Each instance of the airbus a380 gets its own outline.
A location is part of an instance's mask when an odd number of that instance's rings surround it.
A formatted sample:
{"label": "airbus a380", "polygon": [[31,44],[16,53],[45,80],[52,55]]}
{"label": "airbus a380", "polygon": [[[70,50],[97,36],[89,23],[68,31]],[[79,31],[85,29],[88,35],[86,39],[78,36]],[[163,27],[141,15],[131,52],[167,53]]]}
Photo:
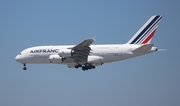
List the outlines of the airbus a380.
{"label": "airbus a380", "polygon": [[24,50],[15,57],[16,61],[23,64],[24,65],[23,69],[26,70],[26,64],[47,64],[51,63],[56,64],[65,64],[70,68],[82,68],[82,70],[96,69],[95,68],[95,67],[109,62],[114,62],[131,58],[143,55],[157,51],[158,51],[158,47],[153,47],[153,44],[150,44],[151,40],[155,33],[159,23],[162,17],[161,15],[157,15],[150,17],[150,18],[127,43],[123,44],[115,44],[95,45],[91,45],[95,39],[96,38],[88,39],[87,39],[77,45],[73,45],[53,46],[41,46],[31,47]]}

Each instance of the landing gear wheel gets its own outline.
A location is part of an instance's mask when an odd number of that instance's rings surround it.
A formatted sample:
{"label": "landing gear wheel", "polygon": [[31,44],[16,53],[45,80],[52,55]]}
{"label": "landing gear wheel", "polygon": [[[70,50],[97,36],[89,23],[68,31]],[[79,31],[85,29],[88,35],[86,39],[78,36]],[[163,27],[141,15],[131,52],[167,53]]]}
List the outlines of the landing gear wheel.
{"label": "landing gear wheel", "polygon": [[95,69],[95,66],[91,64],[84,64],[86,65],[82,66],[82,69],[83,71],[91,69]]}
{"label": "landing gear wheel", "polygon": [[86,69],[85,65],[84,67],[83,65],[82,70],[85,71]]}
{"label": "landing gear wheel", "polygon": [[83,66],[81,64],[79,64],[75,65],[75,67],[77,70],[80,66],[81,67]]}
{"label": "landing gear wheel", "polygon": [[82,65],[80,64],[78,64],[78,67],[82,67]]}
{"label": "landing gear wheel", "polygon": [[78,69],[80,67],[77,65],[75,65],[75,68]]}
{"label": "landing gear wheel", "polygon": [[26,64],[22,64],[24,65],[23,70],[24,70],[28,69],[26,68]]}
{"label": "landing gear wheel", "polygon": [[28,68],[24,67],[23,66],[23,70],[26,70]]}

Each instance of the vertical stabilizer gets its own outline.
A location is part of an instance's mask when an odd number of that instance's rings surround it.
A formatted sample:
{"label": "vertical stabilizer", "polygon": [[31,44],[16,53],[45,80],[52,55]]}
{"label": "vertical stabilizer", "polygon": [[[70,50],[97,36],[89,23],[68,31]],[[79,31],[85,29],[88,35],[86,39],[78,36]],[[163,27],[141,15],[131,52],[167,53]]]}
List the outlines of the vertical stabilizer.
{"label": "vertical stabilizer", "polygon": [[155,15],[151,17],[138,31],[127,43],[130,44],[148,44],[152,41],[151,40],[155,33],[159,23],[162,17],[162,15]]}

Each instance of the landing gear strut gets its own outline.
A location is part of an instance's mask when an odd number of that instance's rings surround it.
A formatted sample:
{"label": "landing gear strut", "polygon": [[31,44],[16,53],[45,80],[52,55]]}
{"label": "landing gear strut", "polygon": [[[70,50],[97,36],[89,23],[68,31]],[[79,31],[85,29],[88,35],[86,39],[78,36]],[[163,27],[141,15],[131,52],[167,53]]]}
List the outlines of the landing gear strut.
{"label": "landing gear strut", "polygon": [[23,66],[23,70],[24,70],[28,69],[26,68],[26,64],[23,64],[24,68]]}

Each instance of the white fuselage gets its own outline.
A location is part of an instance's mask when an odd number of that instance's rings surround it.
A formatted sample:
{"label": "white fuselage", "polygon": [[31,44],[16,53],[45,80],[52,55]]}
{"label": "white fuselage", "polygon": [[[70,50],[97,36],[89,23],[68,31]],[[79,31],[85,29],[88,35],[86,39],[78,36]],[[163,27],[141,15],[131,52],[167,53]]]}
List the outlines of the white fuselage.
{"label": "white fuselage", "polygon": [[103,63],[119,61],[122,60],[139,56],[150,53],[158,50],[156,49],[158,48],[154,47],[153,48],[153,44],[150,44],[151,40],[155,33],[159,23],[162,17],[162,15],[154,15],[144,24],[126,44],[114,44],[96,45],[92,45],[92,44],[95,39],[95,37],[90,39],[87,39],[77,45],[73,45],[55,46],[39,46],[28,48],[24,50],[18,55],[16,56],[15,60],[18,62],[22,63],[24,66],[23,70],[26,70],[26,64],[45,64],[49,63],[60,64],[67,64],[69,68],[77,68],[81,67],[83,71],[84,70],[93,69],[96,67],[94,66],[102,65]]}
{"label": "white fuselage", "polygon": [[[150,53],[154,51],[156,51],[156,47],[152,47],[152,49],[148,51],[138,52],[134,52],[132,51],[140,47],[142,45],[124,44],[113,44],[109,45],[105,44],[107,45],[92,45],[90,46],[91,50],[91,52],[89,56],[88,57],[88,62],[95,65],[99,65],[107,62],[111,62],[118,61],[126,59],[131,58],[142,55]],[[61,61],[53,62],[50,60],[50,56],[54,55],[58,55],[59,56],[58,54],[61,49],[65,49],[74,47],[74,45],[70,45],[66,46],[39,46],[28,48],[24,50],[18,55],[16,57],[16,61],[17,61],[23,64],[45,64],[49,63],[62,64],[77,64],[76,62],[68,60],[66,61]],[[97,57],[99,58],[96,58]]]}

